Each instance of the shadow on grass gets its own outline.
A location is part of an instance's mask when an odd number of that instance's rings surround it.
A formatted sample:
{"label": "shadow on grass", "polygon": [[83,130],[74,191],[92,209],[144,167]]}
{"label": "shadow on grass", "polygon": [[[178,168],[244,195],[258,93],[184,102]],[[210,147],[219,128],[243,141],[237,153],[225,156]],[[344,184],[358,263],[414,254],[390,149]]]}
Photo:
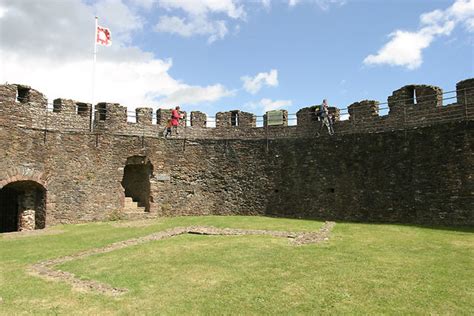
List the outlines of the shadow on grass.
{"label": "shadow on grass", "polygon": [[418,223],[408,223],[393,221],[395,222],[384,221],[386,222],[360,219],[356,220],[346,219],[341,219],[330,217],[319,217],[315,216],[313,217],[293,216],[287,215],[269,214],[259,215],[263,217],[274,218],[297,219],[303,220],[326,221],[334,221],[338,223],[356,224],[377,225],[392,225],[410,227],[415,227],[424,229],[437,230],[451,231],[467,233],[474,233],[474,226],[467,225],[459,226],[452,225],[452,226],[432,224]]}

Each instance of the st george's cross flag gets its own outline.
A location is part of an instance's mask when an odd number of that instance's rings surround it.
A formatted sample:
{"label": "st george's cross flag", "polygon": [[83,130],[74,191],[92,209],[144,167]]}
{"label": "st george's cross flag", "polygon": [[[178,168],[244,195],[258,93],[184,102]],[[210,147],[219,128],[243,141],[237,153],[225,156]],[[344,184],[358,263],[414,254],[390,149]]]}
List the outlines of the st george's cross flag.
{"label": "st george's cross flag", "polygon": [[105,46],[109,46],[112,44],[111,37],[111,33],[109,29],[104,27],[98,26],[97,25],[96,35],[97,33],[96,39],[96,43]]}

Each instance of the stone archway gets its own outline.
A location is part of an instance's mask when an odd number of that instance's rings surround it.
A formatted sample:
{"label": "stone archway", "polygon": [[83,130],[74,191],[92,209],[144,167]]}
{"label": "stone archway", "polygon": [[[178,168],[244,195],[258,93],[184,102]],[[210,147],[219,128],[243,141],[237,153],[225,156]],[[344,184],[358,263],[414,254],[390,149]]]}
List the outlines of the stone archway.
{"label": "stone archway", "polygon": [[141,156],[133,156],[128,158],[124,169],[124,173],[121,184],[125,191],[125,197],[129,197],[133,199],[133,201],[137,203],[139,207],[144,207],[146,212],[150,212],[150,179],[153,173],[153,166],[147,157]]}
{"label": "stone archway", "polygon": [[0,233],[7,232],[28,230],[43,229],[46,223],[46,190],[44,186],[37,182],[29,180],[19,180],[4,185],[0,190]]}

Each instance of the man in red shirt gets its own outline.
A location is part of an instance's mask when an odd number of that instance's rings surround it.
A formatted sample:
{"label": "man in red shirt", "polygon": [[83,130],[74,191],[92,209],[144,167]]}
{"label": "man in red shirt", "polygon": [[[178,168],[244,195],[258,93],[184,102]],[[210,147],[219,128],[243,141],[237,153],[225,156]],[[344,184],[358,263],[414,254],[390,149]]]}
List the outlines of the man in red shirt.
{"label": "man in red shirt", "polygon": [[173,127],[177,135],[178,133],[179,120],[183,117],[181,113],[180,112],[180,106],[176,106],[176,107],[171,113],[171,124]]}

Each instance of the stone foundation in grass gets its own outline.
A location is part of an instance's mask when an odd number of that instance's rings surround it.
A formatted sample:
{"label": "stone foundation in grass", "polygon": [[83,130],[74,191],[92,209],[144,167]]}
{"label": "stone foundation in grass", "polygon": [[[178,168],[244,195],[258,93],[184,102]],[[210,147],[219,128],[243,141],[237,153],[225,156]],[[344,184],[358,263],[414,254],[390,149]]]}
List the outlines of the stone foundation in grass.
{"label": "stone foundation in grass", "polygon": [[214,235],[223,236],[264,235],[279,237],[290,238],[292,244],[297,245],[316,243],[320,243],[328,240],[335,223],[326,221],[318,232],[293,232],[283,231],[253,230],[226,228],[220,228],[204,226],[177,227],[145,236],[118,242],[99,248],[88,250],[72,255],[40,262],[29,267],[30,274],[50,280],[65,282],[69,283],[75,289],[81,291],[94,291],[106,295],[115,296],[124,294],[129,290],[125,288],[118,288],[93,280],[81,280],[72,273],[54,269],[56,265],[98,254],[111,252],[120,249],[141,244],[152,241],[161,240],[184,234]]}

